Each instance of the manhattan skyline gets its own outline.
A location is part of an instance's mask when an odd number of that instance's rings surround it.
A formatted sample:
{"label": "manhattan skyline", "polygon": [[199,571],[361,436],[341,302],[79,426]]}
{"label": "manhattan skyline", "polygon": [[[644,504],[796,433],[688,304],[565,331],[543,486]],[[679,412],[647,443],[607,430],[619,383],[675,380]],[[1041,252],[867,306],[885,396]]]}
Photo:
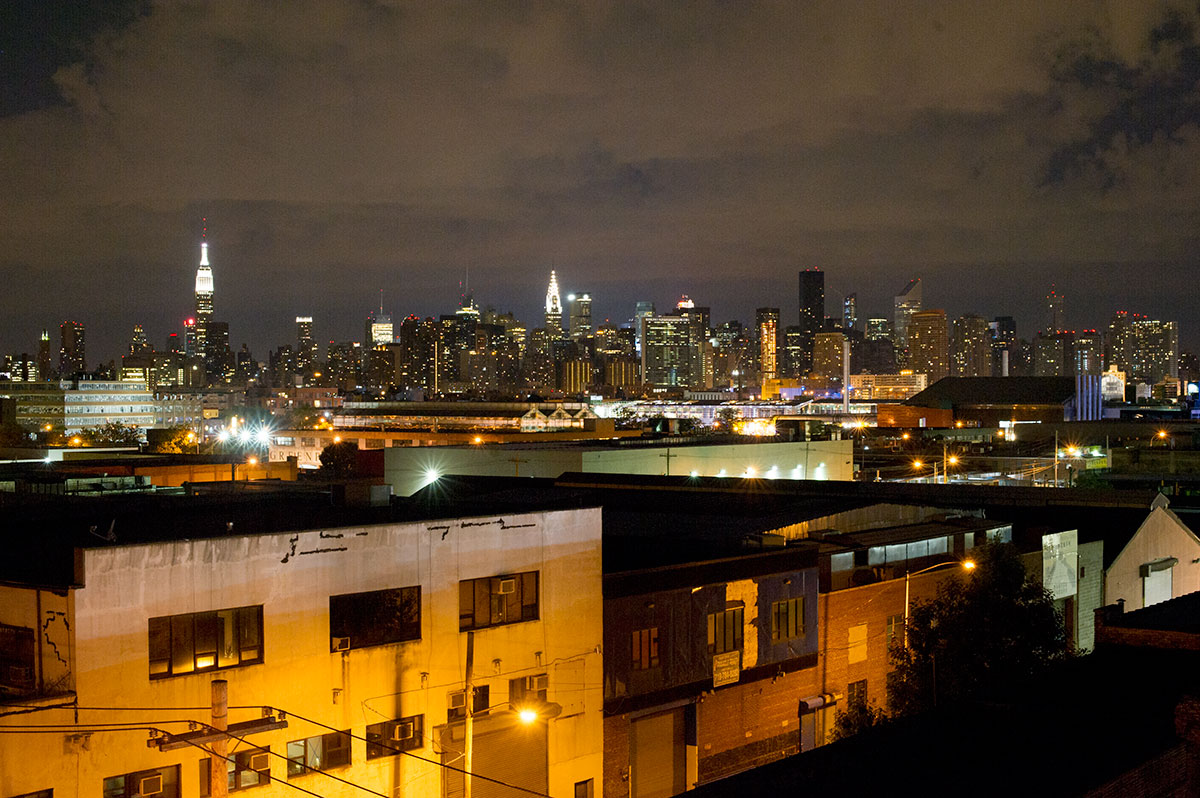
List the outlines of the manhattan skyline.
{"label": "manhattan skyline", "polygon": [[590,290],[597,322],[626,323],[639,299],[669,309],[682,293],[713,309],[713,321],[752,320],[756,306],[779,305],[782,325],[796,324],[795,273],[814,266],[826,271],[826,314],[838,315],[842,294],[857,293],[860,318],[891,315],[891,299],[913,277],[922,277],[926,307],[1015,317],[1022,338],[1044,327],[1044,298],[1052,282],[1065,297],[1068,327],[1100,327],[1119,309],[1180,321],[1183,349],[1195,349],[1196,301],[1186,282],[1196,271],[1200,180],[1196,180],[1195,10],[1187,6],[1084,2],[983,7],[712,4],[459,5],[444,11],[417,4],[313,4],[241,14],[199,4],[132,4],[127,13],[81,14],[71,22],[40,17],[29,2],[10,6],[4,50],[7,98],[0,110],[2,209],[0,352],[30,351],[40,330],[74,318],[88,327],[89,351],[106,360],[119,354],[138,322],[157,346],[190,315],[202,217],[207,217],[219,320],[229,321],[231,344],[248,343],[257,356],[294,337],[294,316],[312,315],[318,340],[356,340],[381,288],[392,315],[452,313],[466,279],[477,300],[537,327],[548,272],[556,269],[563,292]]}

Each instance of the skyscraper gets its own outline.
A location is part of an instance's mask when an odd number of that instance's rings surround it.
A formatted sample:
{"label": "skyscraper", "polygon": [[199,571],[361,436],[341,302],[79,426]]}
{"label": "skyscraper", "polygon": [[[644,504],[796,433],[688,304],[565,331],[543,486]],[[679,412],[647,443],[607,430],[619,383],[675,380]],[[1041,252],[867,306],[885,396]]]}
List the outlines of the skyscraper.
{"label": "skyscraper", "polygon": [[37,366],[41,380],[49,380],[53,378],[54,372],[51,355],[50,340],[48,330],[43,329],[40,335],[39,342]]}
{"label": "skyscraper", "polygon": [[780,348],[779,343],[780,335],[779,322],[780,312],[779,308],[763,307],[756,310],[756,323],[759,339],[760,361],[760,377],[762,381],[779,378],[779,356]]}
{"label": "skyscraper", "polygon": [[843,315],[842,319],[844,329],[849,330],[857,329],[857,297],[856,293],[852,293],[845,296],[843,300]]}
{"label": "skyscraper", "polygon": [[201,257],[195,280],[195,313],[196,351],[204,357],[208,356],[208,332],[214,310],[214,277],[208,258],[208,243],[204,240],[201,244]]}
{"label": "skyscraper", "polygon": [[638,301],[635,306],[635,315],[633,321],[633,327],[635,331],[636,339],[636,351],[640,355],[642,348],[642,320],[647,317],[654,316],[656,312],[654,303],[649,301]]}
{"label": "skyscraper", "polygon": [[1064,320],[1065,306],[1064,308],[1065,301],[1063,296],[1057,293],[1055,285],[1052,284],[1051,289],[1046,297],[1046,303],[1048,332],[1052,334],[1063,332],[1065,329]]}
{"label": "skyscraper", "polygon": [[59,372],[62,377],[66,378],[75,373],[86,371],[85,334],[84,327],[81,323],[73,321],[64,321],[60,327],[60,365]]}
{"label": "skyscraper", "polygon": [[560,338],[562,333],[562,307],[555,270],[552,270],[545,300],[545,327],[552,338]]}
{"label": "skyscraper", "polygon": [[952,375],[958,377],[986,377],[992,374],[992,361],[991,338],[988,320],[974,314],[967,314],[954,321],[951,351],[952,363]]}
{"label": "skyscraper", "polygon": [[948,335],[946,315],[943,310],[914,311],[906,321],[909,345],[909,367],[916,373],[927,374],[930,386],[949,374]]}
{"label": "skyscraper", "polygon": [[316,359],[317,345],[312,336],[312,316],[296,316],[296,322],[298,343],[295,361],[296,372],[303,374],[310,371]]}
{"label": "skyscraper", "polygon": [[799,271],[799,325],[802,336],[800,358],[800,371],[805,374],[812,369],[813,337],[824,328],[825,315],[824,272],[814,268]]}
{"label": "skyscraper", "polygon": [[[911,316],[922,309],[922,287],[920,278],[915,278],[909,282],[901,292],[894,297],[894,325],[893,339],[898,347],[904,348],[909,346],[908,330]],[[931,377],[930,384],[935,381]]]}
{"label": "skyscraper", "polygon": [[585,291],[571,294],[567,297],[570,304],[569,315],[569,334],[572,340],[578,341],[591,336],[593,331],[592,320],[592,299],[589,292]]}
{"label": "skyscraper", "polygon": [[668,316],[650,316],[643,318],[642,378],[644,383],[652,385],[678,387],[691,387],[700,383],[703,377],[702,349],[698,325],[685,316],[672,315]]}

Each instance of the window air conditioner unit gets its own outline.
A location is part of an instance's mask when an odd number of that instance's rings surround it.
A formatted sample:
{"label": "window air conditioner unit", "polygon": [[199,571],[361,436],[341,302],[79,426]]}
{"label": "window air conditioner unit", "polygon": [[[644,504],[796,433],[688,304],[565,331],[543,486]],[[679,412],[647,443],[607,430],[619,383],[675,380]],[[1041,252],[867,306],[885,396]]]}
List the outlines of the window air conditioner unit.
{"label": "window air conditioner unit", "polygon": [[515,593],[516,585],[516,581],[513,577],[499,580],[498,593],[502,595],[512,594]]}
{"label": "window air conditioner unit", "polygon": [[451,693],[449,697],[449,704],[451,709],[465,709],[466,705],[466,695],[464,690],[459,692]]}
{"label": "window air conditioner unit", "polygon": [[526,688],[527,692],[538,692],[548,690],[548,675],[542,674],[540,675],[530,676],[526,677]]}
{"label": "window air conditioner unit", "polygon": [[257,771],[265,771],[269,769],[269,754],[265,751],[261,751],[250,754],[248,765],[250,770]]}
{"label": "window air conditioner unit", "polygon": [[391,740],[398,742],[412,739],[414,735],[414,724],[410,721],[397,723],[392,730]]}
{"label": "window air conditioner unit", "polygon": [[337,652],[349,650],[350,645],[350,641],[349,637],[331,637],[331,651]]}
{"label": "window air conditioner unit", "polygon": [[149,796],[161,794],[163,790],[163,777],[160,773],[152,776],[142,778],[139,783],[138,794],[142,796]]}

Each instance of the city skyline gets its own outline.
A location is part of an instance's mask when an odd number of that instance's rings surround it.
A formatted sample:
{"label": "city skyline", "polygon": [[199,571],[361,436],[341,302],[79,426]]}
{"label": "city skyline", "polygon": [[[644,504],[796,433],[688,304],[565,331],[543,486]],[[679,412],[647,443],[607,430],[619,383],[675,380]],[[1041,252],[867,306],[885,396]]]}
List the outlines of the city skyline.
{"label": "city skyline", "polygon": [[[1196,299],[1177,284],[1195,271],[1200,159],[1190,133],[1197,119],[1192,59],[1199,19],[1187,6],[1092,2],[960,7],[914,6],[897,15],[889,5],[656,4],[461,5],[452,13],[421,4],[322,4],[292,5],[287,15],[230,13],[205,5],[82,5],[67,19],[20,2],[7,8],[0,132],[5,281],[0,343],[4,352],[32,349],[41,330],[71,318],[84,322],[96,353],[117,353],[133,323],[142,323],[156,345],[190,313],[189,281],[202,217],[207,217],[219,292],[216,317],[230,321],[231,344],[259,351],[290,338],[291,318],[311,314],[319,340],[353,339],[381,287],[394,315],[448,313],[466,282],[478,299],[534,324],[547,270],[557,269],[564,291],[590,290],[597,321],[625,322],[639,299],[668,304],[684,293],[713,308],[715,319],[751,320],[756,307],[780,304],[784,325],[794,318],[794,272],[816,266],[827,272],[827,314],[844,294],[857,293],[859,318],[890,315],[890,299],[910,278],[924,278],[926,307],[1016,319],[1023,338],[1041,327],[1042,299],[1052,282],[1067,298],[1067,326],[1096,326],[1120,308],[1183,321],[1196,316]],[[1197,346],[1185,321],[1183,347]]]}

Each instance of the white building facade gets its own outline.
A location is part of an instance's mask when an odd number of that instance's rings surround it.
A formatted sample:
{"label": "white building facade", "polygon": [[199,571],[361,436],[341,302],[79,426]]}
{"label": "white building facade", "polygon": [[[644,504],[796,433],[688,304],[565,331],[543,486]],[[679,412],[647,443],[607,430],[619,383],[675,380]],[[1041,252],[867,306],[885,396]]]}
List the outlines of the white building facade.
{"label": "white building facade", "polygon": [[[229,744],[229,789],[253,796],[295,795],[292,785],[322,796],[363,795],[357,786],[387,795],[435,798],[462,793],[466,763],[465,706],[472,704],[472,784],[474,795],[519,794],[505,784],[556,797],[599,788],[602,769],[602,612],[599,508],[347,527],[89,548],[80,552],[78,585],[66,591],[0,586],[0,636],[4,636],[7,682],[0,678],[0,715],[8,702],[34,711],[0,717],[0,796],[196,798],[208,794],[207,752],[190,745],[168,751],[149,745],[151,727],[176,735],[210,721],[211,682],[227,679],[230,725],[272,716],[286,719],[288,727],[256,732]],[[474,699],[467,699],[468,660]]]}

